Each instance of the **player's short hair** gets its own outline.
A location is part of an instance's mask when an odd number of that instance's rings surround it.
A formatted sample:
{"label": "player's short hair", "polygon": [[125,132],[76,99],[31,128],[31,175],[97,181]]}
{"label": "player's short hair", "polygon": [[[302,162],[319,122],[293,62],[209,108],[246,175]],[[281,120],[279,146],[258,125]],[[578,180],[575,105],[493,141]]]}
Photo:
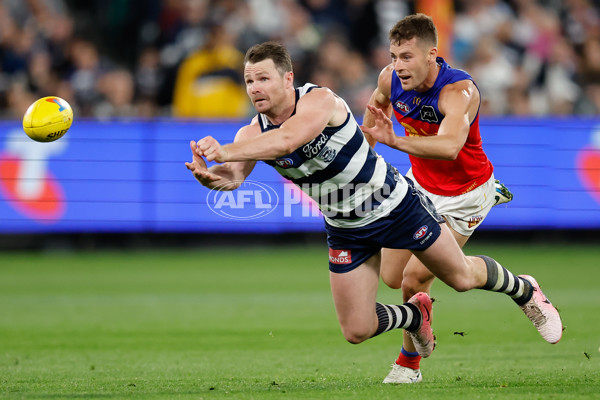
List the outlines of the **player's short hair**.
{"label": "player's short hair", "polygon": [[389,32],[389,39],[392,44],[401,44],[402,42],[410,40],[416,37],[418,41],[432,47],[437,47],[438,38],[437,29],[431,17],[425,14],[419,13],[405,17],[394,25]]}
{"label": "player's short hair", "polygon": [[244,66],[248,63],[256,63],[268,59],[272,60],[281,76],[283,76],[285,72],[293,72],[291,58],[286,48],[280,43],[273,41],[270,41],[252,46],[246,53],[244,60]]}

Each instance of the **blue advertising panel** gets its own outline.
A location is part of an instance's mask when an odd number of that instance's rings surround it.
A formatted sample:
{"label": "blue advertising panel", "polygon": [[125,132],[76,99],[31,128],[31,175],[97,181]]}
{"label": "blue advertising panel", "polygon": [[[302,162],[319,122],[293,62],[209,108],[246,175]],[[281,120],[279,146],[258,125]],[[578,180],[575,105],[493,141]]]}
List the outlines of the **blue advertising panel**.
{"label": "blue advertising panel", "polygon": [[[97,122],[99,121],[77,121],[65,137],[53,143],[38,143],[30,140],[23,132],[19,121],[0,122],[0,233],[136,232],[217,232],[268,233],[323,230],[323,221],[317,208],[300,190],[279,176],[272,168],[261,162],[257,163],[250,177],[235,191],[210,191],[196,182],[183,164],[191,158],[189,142],[210,134],[223,143],[231,142],[244,121],[190,121],[170,120]],[[513,191],[515,198],[511,203],[494,208],[479,229],[600,229],[600,121],[593,119],[492,119],[481,120],[484,148],[495,167],[495,175]],[[375,150],[403,173],[409,168],[408,156],[378,143]]]}

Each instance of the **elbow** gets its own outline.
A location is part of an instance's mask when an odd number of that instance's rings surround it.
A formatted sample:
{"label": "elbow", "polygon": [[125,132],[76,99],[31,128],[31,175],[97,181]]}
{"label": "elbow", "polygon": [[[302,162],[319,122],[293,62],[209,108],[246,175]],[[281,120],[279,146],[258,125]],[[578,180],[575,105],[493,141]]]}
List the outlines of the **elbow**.
{"label": "elbow", "polygon": [[275,155],[274,159],[276,159],[286,155],[290,154],[296,150],[299,146],[298,144],[294,142],[294,140],[290,137],[291,138],[286,138],[282,140],[276,151],[277,154]]}
{"label": "elbow", "polygon": [[260,159],[261,160],[276,160],[286,155],[290,154],[297,149],[297,145],[296,147],[286,141],[281,141],[280,143],[272,144],[270,145],[268,150],[264,152]]}
{"label": "elbow", "polygon": [[283,147],[278,157],[284,156],[292,153],[296,150],[298,146],[296,146],[296,145],[291,143],[286,146]]}
{"label": "elbow", "polygon": [[452,161],[456,160],[458,156],[458,152],[454,152],[447,154],[444,159],[445,160]]}
{"label": "elbow", "polygon": [[280,158],[290,154],[297,149],[290,146],[285,146],[281,145],[283,146],[278,146],[276,149],[275,147],[271,153],[270,151],[270,155],[262,159],[267,160],[275,160],[280,159]]}
{"label": "elbow", "polygon": [[457,159],[459,154],[461,150],[461,148],[457,147],[449,147],[442,153],[444,154],[440,154],[442,160],[453,161]]}

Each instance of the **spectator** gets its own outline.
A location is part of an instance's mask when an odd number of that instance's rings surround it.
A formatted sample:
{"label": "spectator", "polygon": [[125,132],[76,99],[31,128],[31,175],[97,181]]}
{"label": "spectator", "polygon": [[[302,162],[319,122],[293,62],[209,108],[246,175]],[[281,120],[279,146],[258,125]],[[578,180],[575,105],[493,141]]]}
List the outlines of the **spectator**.
{"label": "spectator", "polygon": [[[343,92],[355,113],[362,114],[363,91],[372,91],[362,77],[381,70],[388,62],[387,33],[392,23],[415,11],[416,2],[404,0],[124,0],[120,2],[55,0],[0,0],[0,116],[4,118],[20,117],[20,99],[37,98],[50,94],[63,94],[79,116],[213,116],[245,116],[249,109],[241,78],[234,71],[239,71],[240,54],[255,43],[268,40],[280,40],[292,53],[297,80],[323,84]],[[482,114],[503,115],[544,115],[571,112],[589,114],[598,112],[597,92],[600,79],[600,44],[600,3],[589,0],[456,0],[452,59],[457,67],[469,67],[482,87]],[[112,93],[105,93],[106,73],[129,86],[127,75],[133,80],[133,91],[117,101],[130,100],[116,112]],[[197,93],[209,94],[212,100],[199,107]],[[226,88],[229,93],[221,97],[212,84]],[[225,106],[219,98],[230,98],[231,107]],[[219,29],[215,30],[213,21],[219,21]]]}
{"label": "spectator", "polygon": [[500,50],[498,41],[492,36],[488,35],[480,38],[467,68],[478,85],[481,92],[481,100],[482,104],[481,109],[481,114],[504,114],[507,102],[506,97],[507,91],[513,81],[515,73],[514,67]]}
{"label": "spectator", "polygon": [[249,111],[249,106],[243,80],[238,71],[242,70],[243,56],[232,44],[232,39],[222,25],[214,25],[210,31],[206,44],[196,52],[192,54],[184,61],[179,69],[175,85],[173,101],[173,114],[178,117],[242,117],[247,115]]}
{"label": "spectator", "polygon": [[94,117],[101,119],[138,115],[134,103],[134,80],[132,74],[126,69],[122,68],[118,68],[103,74],[100,78],[97,85],[98,91],[103,97],[94,107],[93,112]]}
{"label": "spectator", "polygon": [[143,116],[149,117],[160,114],[159,109],[168,104],[172,96],[167,93],[170,88],[166,86],[167,78],[166,73],[163,66],[160,61],[160,54],[158,49],[153,47],[146,47],[141,53],[135,67],[134,78],[137,102],[141,106],[139,110]]}
{"label": "spectator", "polygon": [[97,84],[102,75],[108,68],[106,61],[102,61],[97,47],[90,41],[81,39],[73,42],[70,47],[69,57],[73,67],[73,70],[69,77],[69,81],[74,91],[75,98],[73,99],[78,105],[79,111],[82,116],[92,116],[94,107],[97,102],[101,101],[102,97],[98,89]]}

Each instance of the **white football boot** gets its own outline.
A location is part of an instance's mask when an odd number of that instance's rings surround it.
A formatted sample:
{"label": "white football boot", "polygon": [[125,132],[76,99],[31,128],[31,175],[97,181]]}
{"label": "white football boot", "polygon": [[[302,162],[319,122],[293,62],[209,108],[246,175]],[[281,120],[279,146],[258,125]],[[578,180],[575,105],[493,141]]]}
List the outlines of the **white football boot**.
{"label": "white football boot", "polygon": [[390,384],[406,384],[417,383],[422,381],[422,375],[419,368],[416,370],[393,363],[392,365],[392,369],[383,381],[383,383]]}
{"label": "white football boot", "polygon": [[501,204],[507,203],[513,200],[513,195],[507,187],[497,179],[495,179],[495,201],[494,206]]}

